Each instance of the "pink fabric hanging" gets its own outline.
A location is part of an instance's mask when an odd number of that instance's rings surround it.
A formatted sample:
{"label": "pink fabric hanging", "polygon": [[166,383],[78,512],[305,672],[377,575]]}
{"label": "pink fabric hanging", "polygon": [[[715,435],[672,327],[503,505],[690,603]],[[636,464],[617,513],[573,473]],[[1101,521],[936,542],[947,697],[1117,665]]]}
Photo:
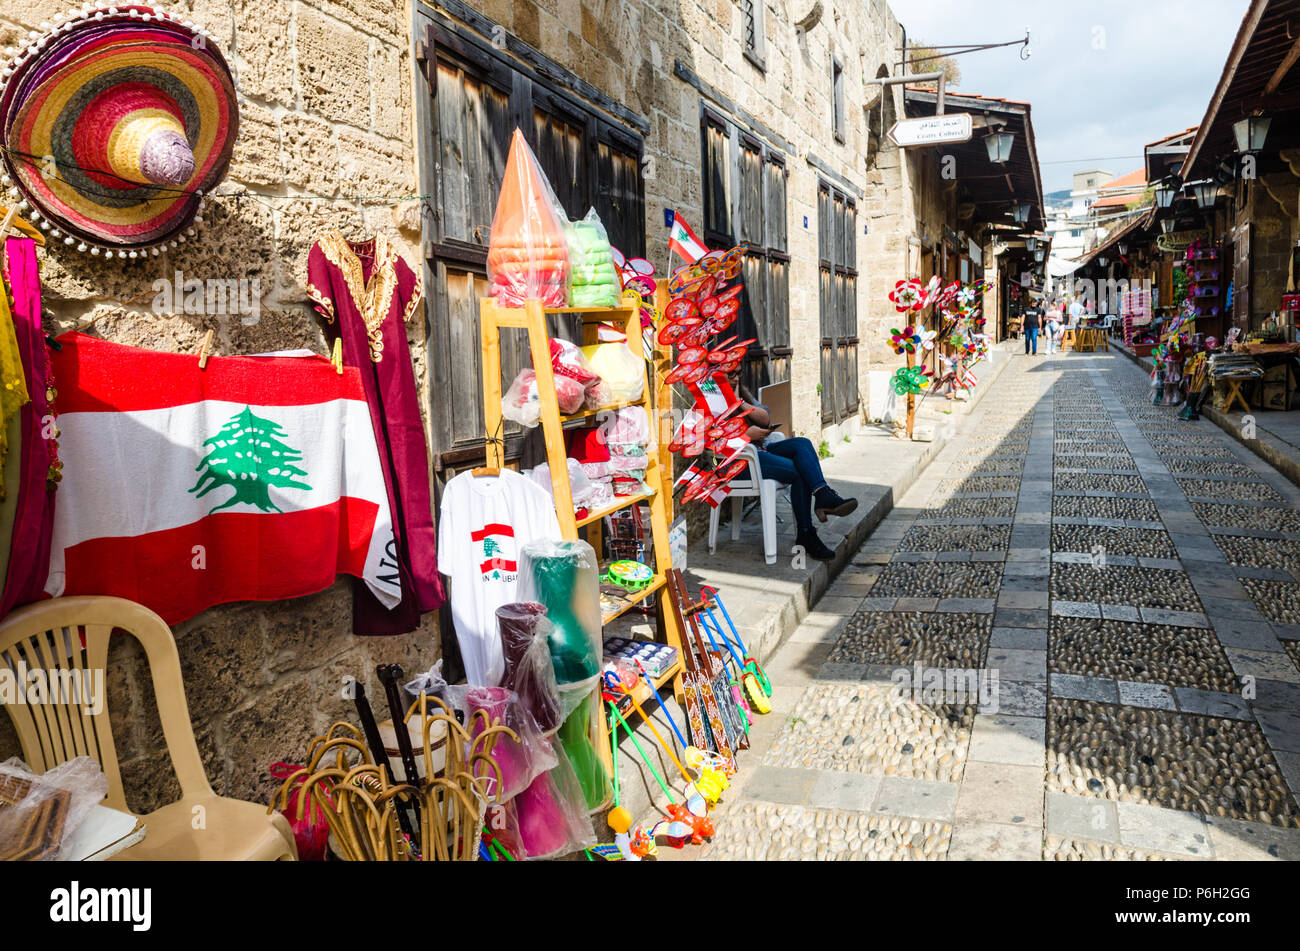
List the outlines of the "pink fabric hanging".
{"label": "pink fabric hanging", "polygon": [[18,345],[31,400],[20,409],[21,446],[9,448],[20,453],[21,476],[13,528],[11,554],[0,600],[0,619],[15,607],[41,599],[48,573],[53,525],[55,495],[48,480],[51,465],[57,458],[57,443],[44,437],[43,430],[50,411],[46,388],[50,384],[48,356],[41,318],[40,284],[35,241],[29,238],[9,238],[5,243],[5,261],[14,302],[13,315]]}

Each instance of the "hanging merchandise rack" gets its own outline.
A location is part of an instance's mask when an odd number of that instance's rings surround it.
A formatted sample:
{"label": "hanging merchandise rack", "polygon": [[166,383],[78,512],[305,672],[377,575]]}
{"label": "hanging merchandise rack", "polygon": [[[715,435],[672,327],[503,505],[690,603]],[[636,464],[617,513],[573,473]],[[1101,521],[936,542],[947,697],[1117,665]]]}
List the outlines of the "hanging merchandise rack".
{"label": "hanging merchandise rack", "polygon": [[[656,399],[668,391],[660,379],[672,356],[657,347],[654,354],[655,386],[645,386],[636,400],[621,400],[590,410],[564,415],[558,406],[546,319],[552,315],[580,315],[584,343],[594,343],[599,325],[613,323],[623,328],[629,341],[641,340],[640,301],[627,298],[624,305],[609,308],[545,307],[536,297],[526,300],[522,308],[500,307],[491,297],[480,300],[484,416],[487,433],[500,433],[503,422],[502,399],[501,330],[522,329],[527,333],[529,350],[536,375],[540,406],[540,418],[561,534],[565,540],[578,540],[580,530],[599,532],[604,517],[644,503],[649,507],[655,569],[653,578],[602,618],[607,625],[650,597],[658,597],[658,638],[677,650],[679,659],[651,683],[659,693],[669,686],[680,700],[683,650],[681,632],[672,609],[666,576],[671,567],[669,528],[671,496],[671,471],[664,471],[663,435],[655,431],[645,473],[646,491],[619,498],[578,518],[573,503],[563,425],[575,421],[595,422],[620,408],[642,406],[653,427],[657,422]],[[491,440],[486,443],[488,469],[504,466],[504,443]],[[636,705],[646,704],[654,694],[650,682],[638,682],[631,692]],[[601,743],[601,757],[607,770],[613,765],[609,748]],[[602,704],[600,717],[602,736],[610,731]]]}

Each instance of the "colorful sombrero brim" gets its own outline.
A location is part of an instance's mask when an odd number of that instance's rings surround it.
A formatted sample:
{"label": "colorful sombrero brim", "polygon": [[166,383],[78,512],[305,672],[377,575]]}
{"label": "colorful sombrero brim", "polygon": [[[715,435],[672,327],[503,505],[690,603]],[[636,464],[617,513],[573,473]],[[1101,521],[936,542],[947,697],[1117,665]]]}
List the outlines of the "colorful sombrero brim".
{"label": "colorful sombrero brim", "polygon": [[0,77],[6,82],[0,95],[0,140],[10,194],[31,203],[33,220],[66,244],[128,256],[126,249],[158,249],[184,240],[199,219],[202,197],[225,177],[239,126],[237,103],[231,72],[209,33],[149,6],[125,6],[102,10],[84,8],[57,19],[49,33],[29,41]]}

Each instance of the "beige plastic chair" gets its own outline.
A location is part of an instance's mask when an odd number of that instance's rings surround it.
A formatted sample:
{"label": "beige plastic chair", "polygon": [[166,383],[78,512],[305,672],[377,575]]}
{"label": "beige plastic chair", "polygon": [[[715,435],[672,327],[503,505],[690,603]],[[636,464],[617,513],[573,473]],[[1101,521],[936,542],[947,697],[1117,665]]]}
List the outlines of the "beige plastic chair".
{"label": "beige plastic chair", "polygon": [[[216,795],[209,784],[192,730],[175,641],[167,624],[152,611],[131,601],[109,597],[69,597],[41,602],[13,611],[0,625],[0,666],[45,670],[52,681],[54,671],[106,670],[110,635],[118,628],[134,636],[143,646],[149,665],[166,745],[182,791],[181,799],[142,817],[147,830],[144,840],[113,857],[120,860],[297,860],[296,846],[287,820],[279,813],[268,817],[265,806]],[[98,714],[90,714],[76,698],[63,697],[64,703],[5,704],[19,736],[24,760],[38,774],[79,755],[91,756],[101,764],[109,785],[106,806],[131,813],[125,799],[106,699]]]}

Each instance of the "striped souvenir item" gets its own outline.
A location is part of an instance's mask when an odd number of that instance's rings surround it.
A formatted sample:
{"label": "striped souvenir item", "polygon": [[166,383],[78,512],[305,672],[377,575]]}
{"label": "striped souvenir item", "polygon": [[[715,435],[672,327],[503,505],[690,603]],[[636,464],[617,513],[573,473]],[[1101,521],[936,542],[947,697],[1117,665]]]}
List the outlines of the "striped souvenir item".
{"label": "striped souvenir item", "polygon": [[87,7],[57,16],[47,33],[30,38],[0,75],[0,141],[3,145],[4,183],[18,207],[55,239],[93,254],[137,258],[184,241],[199,221],[202,197],[225,177],[239,126],[236,93],[230,72],[210,33],[150,6],[129,5],[102,9]]}
{"label": "striped souvenir item", "polygon": [[50,595],[113,595],[141,603],[174,624],[214,605],[237,600],[281,600],[321,591],[343,573],[361,578],[387,608],[401,600],[388,495],[361,378],[355,367],[339,372],[322,356],[211,357],[202,371],[195,356],[152,352],[72,332],[59,337],[61,349],[52,353],[52,370],[59,384],[60,455],[63,461],[46,593]]}

